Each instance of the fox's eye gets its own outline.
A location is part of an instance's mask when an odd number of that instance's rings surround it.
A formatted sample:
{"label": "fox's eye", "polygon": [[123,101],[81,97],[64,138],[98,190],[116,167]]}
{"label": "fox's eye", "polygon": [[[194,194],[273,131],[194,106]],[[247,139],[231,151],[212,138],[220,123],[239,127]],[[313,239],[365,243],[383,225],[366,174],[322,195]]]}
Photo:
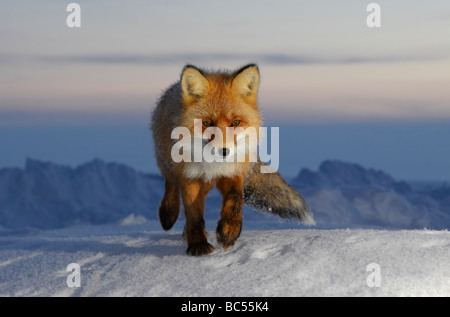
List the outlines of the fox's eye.
{"label": "fox's eye", "polygon": [[232,126],[238,126],[239,125],[241,121],[239,120],[235,120],[232,122]]}
{"label": "fox's eye", "polygon": [[206,127],[210,127],[211,126],[211,122],[209,121],[203,121],[203,125]]}

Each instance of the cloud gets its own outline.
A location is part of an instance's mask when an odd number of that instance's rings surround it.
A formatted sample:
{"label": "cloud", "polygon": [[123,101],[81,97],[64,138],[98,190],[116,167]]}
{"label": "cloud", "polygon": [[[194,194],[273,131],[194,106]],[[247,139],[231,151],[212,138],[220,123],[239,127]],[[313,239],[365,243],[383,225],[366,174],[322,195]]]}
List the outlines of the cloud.
{"label": "cloud", "polygon": [[227,53],[196,53],[174,54],[106,54],[59,55],[0,55],[0,63],[10,63],[14,61],[18,61],[29,60],[42,63],[82,64],[113,65],[165,65],[185,63],[208,63],[231,62],[255,62],[263,64],[276,65],[303,65],[326,64],[355,64],[378,63],[392,63],[418,61],[432,61],[444,59],[444,56],[422,55],[393,55],[371,56],[327,56],[323,57],[280,53],[276,54],[249,54]]}

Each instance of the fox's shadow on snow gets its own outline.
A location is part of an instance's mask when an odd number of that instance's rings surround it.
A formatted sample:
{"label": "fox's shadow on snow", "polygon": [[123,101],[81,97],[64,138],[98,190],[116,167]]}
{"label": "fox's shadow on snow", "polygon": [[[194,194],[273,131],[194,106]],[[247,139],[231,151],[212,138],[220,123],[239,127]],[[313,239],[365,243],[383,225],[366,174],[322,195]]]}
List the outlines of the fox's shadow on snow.
{"label": "fox's shadow on snow", "polygon": [[[50,254],[54,252],[59,253],[69,253],[86,252],[94,255],[101,253],[105,257],[117,255],[132,255],[139,254],[160,257],[180,255],[185,255],[186,247],[186,242],[182,238],[181,232],[169,233],[153,233],[138,232],[122,234],[125,236],[130,239],[123,242],[107,242],[107,240],[98,241],[85,239],[86,237],[82,236],[78,239],[66,239],[66,237],[54,238],[50,241],[44,236],[35,235],[28,241],[23,241],[23,235],[15,236],[10,236],[1,240],[3,245],[9,245],[12,250],[21,250],[40,252],[45,256],[46,253]],[[83,262],[82,257],[78,261]],[[22,246],[17,246],[18,242]],[[76,257],[73,262],[76,262]]]}
{"label": "fox's shadow on snow", "polygon": [[[97,235],[93,237],[89,235],[65,236],[53,236],[49,237],[44,233],[18,234],[0,238],[0,242],[3,251],[10,251],[7,257],[0,257],[0,280],[2,280],[2,274],[13,274],[10,272],[26,272],[27,279],[15,279],[0,286],[0,290],[15,295],[13,290],[18,287],[25,287],[29,279],[37,278],[41,279],[54,290],[55,294],[66,296],[79,296],[83,292],[82,288],[88,287],[98,279],[107,279],[117,264],[118,258],[124,261],[137,258],[150,261],[163,261],[167,258],[177,257],[181,256],[186,257],[186,242],[182,239],[181,232],[172,233],[158,232],[144,232],[140,231],[114,234]],[[78,288],[67,288],[66,280],[70,273],[66,268],[71,262],[80,265],[82,276],[82,287]],[[53,274],[41,276],[40,268],[48,262],[53,268]]]}

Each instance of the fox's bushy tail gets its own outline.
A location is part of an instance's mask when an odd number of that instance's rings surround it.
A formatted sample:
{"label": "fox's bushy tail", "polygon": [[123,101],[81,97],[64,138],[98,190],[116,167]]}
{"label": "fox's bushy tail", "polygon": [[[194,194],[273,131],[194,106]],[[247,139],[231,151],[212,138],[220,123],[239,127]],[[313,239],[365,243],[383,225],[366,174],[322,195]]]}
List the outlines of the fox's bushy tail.
{"label": "fox's bushy tail", "polygon": [[261,168],[268,165],[258,160],[253,166],[251,173],[247,177],[244,187],[244,202],[251,207],[257,210],[269,212],[277,215],[283,218],[296,219],[307,225],[314,225],[315,223],[310,209],[302,195],[287,183],[278,172],[268,173],[261,173]]}

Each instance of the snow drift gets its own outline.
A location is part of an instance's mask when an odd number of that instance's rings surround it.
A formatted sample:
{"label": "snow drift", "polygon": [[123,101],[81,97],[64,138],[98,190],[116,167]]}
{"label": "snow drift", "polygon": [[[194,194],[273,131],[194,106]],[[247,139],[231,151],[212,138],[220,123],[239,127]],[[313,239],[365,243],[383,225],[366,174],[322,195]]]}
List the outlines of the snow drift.
{"label": "snow drift", "polygon": [[[331,230],[304,229],[284,230],[245,230],[233,248],[224,251],[215,243],[214,232],[210,232],[209,239],[216,249],[212,254],[202,257],[194,257],[185,255],[186,243],[181,238],[181,232],[164,232],[160,229],[151,230],[153,224],[147,222],[139,225],[125,226],[110,225],[96,226],[85,226],[43,231],[38,234],[0,236],[0,296],[158,296],[207,297],[260,296],[264,297],[289,296],[450,296],[450,231],[412,230],[337,229]],[[80,287],[68,287],[67,280],[71,272],[66,269],[71,262],[80,265]],[[298,307],[298,301],[293,299],[293,308]]]}
{"label": "snow drift", "polygon": [[74,168],[51,163],[28,159],[24,170],[16,168],[7,168],[0,170],[0,227],[16,229],[29,227],[43,229],[61,228],[77,224],[103,224],[117,221],[130,214],[151,216],[158,204],[164,188],[162,180],[159,176],[145,175],[123,164],[105,163],[100,160],[95,160]]}
{"label": "snow drift", "polygon": [[355,225],[364,226],[372,226],[407,229],[431,228],[436,229],[445,229],[450,227],[450,207],[448,203],[450,195],[447,184],[435,184],[426,188],[417,184],[413,185],[403,181],[397,181],[387,174],[381,171],[370,169],[366,169],[357,164],[348,163],[339,161],[325,161],[320,165],[318,173],[303,168],[292,183],[297,188],[304,194],[313,211],[317,223],[330,226],[351,226]]}

